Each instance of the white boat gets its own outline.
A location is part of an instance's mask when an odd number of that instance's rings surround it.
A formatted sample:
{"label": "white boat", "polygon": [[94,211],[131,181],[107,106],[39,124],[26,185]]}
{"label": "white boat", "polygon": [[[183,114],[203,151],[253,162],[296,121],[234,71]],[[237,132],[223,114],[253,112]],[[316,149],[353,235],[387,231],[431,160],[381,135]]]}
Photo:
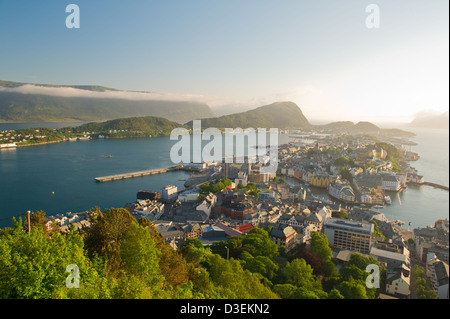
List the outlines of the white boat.
{"label": "white boat", "polygon": [[375,208],[380,209],[384,207],[380,205],[376,205],[372,207]]}
{"label": "white boat", "polygon": [[390,196],[385,196],[385,198],[384,198],[387,205],[391,205],[392,204],[392,200],[391,200]]}

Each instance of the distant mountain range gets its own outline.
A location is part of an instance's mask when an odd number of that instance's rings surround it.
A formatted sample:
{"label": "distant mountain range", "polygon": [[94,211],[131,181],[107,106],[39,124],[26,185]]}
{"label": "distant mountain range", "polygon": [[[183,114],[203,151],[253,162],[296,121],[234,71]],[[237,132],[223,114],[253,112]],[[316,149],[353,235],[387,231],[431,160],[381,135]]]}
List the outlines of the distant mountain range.
{"label": "distant mountain range", "polygon": [[[243,129],[248,128],[277,128],[281,129],[294,128],[301,128],[310,127],[311,125],[304,115],[299,107],[294,102],[277,102],[272,104],[259,107],[249,111],[218,117],[202,119],[202,128],[214,127],[217,128],[237,128],[239,127]],[[192,121],[186,124],[192,127]]]}
{"label": "distant mountain range", "polygon": [[[99,122],[120,119],[120,122],[109,122],[102,124],[102,129],[112,128],[129,129],[134,125],[138,124],[143,127],[142,131],[147,131],[154,125],[172,128],[174,122],[192,127],[192,120],[202,119],[202,128],[214,127],[219,128],[243,128],[314,129],[326,132],[337,132],[353,134],[377,134],[381,133],[396,136],[413,136],[414,134],[397,129],[382,129],[370,122],[362,122],[354,123],[349,121],[335,122],[324,125],[312,125],[304,115],[299,106],[292,102],[277,102],[247,111],[216,117],[207,104],[196,101],[195,97],[182,95],[147,92],[123,91],[95,85],[76,85],[72,86],[31,84],[6,81],[0,81],[0,122],[95,122],[95,129],[86,127],[86,130],[100,131]],[[154,119],[141,120],[138,118],[149,116],[159,118],[157,124]],[[161,117],[172,122],[163,123]],[[448,128],[448,111],[446,114]],[[124,118],[133,118],[128,120]]]}
{"label": "distant mountain range", "polygon": [[449,111],[440,114],[422,113],[416,115],[414,119],[414,120],[408,125],[412,127],[427,128],[436,128],[449,129]]}
{"label": "distant mountain range", "polygon": [[37,85],[4,81],[0,81],[0,122],[74,122],[101,121],[126,117],[149,116],[163,117],[175,122],[184,123],[194,119],[215,116],[207,104],[190,100],[183,100],[178,97],[172,101],[170,96],[166,96],[158,93],[121,91],[100,86],[71,86]]}
{"label": "distant mountain range", "polygon": [[314,125],[315,129],[323,130],[325,132],[343,133],[356,134],[380,134],[393,136],[400,137],[412,137],[416,135],[411,132],[405,131],[397,128],[387,129],[383,129],[372,123],[371,122],[363,121],[356,123],[356,124],[350,121],[341,121],[339,122],[333,122],[328,124],[322,125]]}

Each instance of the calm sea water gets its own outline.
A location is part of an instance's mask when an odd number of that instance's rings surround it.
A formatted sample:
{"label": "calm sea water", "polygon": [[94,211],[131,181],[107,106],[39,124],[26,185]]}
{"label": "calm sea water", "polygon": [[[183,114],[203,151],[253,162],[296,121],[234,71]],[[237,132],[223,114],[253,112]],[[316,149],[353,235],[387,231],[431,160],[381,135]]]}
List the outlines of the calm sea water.
{"label": "calm sea water", "polygon": [[[134,201],[139,190],[158,190],[169,184],[173,184],[182,189],[184,181],[178,181],[189,177],[187,172],[175,172],[106,183],[96,183],[93,178],[97,177],[143,170],[168,167],[172,165],[169,156],[171,141],[166,138],[155,138],[153,139],[128,139],[100,140],[69,142],[47,145],[0,150],[0,219],[15,215],[25,214],[27,210],[43,210],[49,215],[68,212],[78,212],[97,206],[102,208],[117,207],[122,207],[128,202]],[[8,225],[11,220],[2,220],[0,226]]]}
{"label": "calm sea water", "polygon": [[[429,186],[410,186],[404,192],[390,194],[392,201],[392,205],[379,210],[384,213],[389,220],[393,220],[398,219],[406,222],[404,228],[408,229],[407,223],[412,222],[410,229],[434,224],[437,219],[449,219],[449,192],[444,190],[433,188]],[[412,146],[410,151],[417,152],[420,156],[420,160],[409,163],[418,170],[419,174],[424,176],[425,180],[449,187],[449,131],[440,129],[407,129],[417,134],[412,140],[418,144],[417,146]]]}
{"label": "calm sea water", "polygon": [[[167,184],[175,184],[180,190],[185,182],[180,179],[187,179],[190,175],[186,172],[174,172],[105,183],[95,183],[94,177],[172,166],[169,154],[174,142],[167,138],[154,138],[152,139],[114,139],[70,142],[5,150],[0,150],[0,227],[11,226],[11,216],[22,216],[28,211],[44,210],[49,215],[54,215],[59,213],[83,211],[95,206],[103,208],[116,207],[123,207],[126,203],[134,201],[139,190],[151,190],[158,191]],[[412,227],[431,225],[437,218],[448,218],[449,204],[449,192],[425,186],[419,188],[409,187],[407,191],[396,196],[391,195],[394,204],[382,210],[390,220],[398,219],[412,223]],[[449,162],[448,131],[418,130],[415,140],[419,145],[411,148],[421,155],[421,160],[412,163],[427,180],[448,186],[449,174],[448,166]],[[26,127],[36,127],[36,124],[0,124],[0,129],[10,129]],[[52,127],[68,126],[68,123],[55,123]],[[280,136],[280,144],[287,142],[287,136]],[[38,126],[48,126],[45,122]]]}

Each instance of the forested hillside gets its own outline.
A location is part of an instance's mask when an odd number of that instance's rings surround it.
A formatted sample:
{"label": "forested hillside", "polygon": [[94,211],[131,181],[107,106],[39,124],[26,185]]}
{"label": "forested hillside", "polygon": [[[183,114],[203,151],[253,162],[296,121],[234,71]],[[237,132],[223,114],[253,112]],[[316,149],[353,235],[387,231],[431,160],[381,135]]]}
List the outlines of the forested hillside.
{"label": "forested hillside", "polygon": [[[375,298],[379,290],[366,288],[364,281],[367,274],[364,269],[370,263],[377,263],[373,259],[354,254],[348,264],[338,273],[331,259],[331,253],[326,237],[320,233],[313,233],[310,249],[301,247],[288,256],[269,239],[267,230],[255,228],[242,237],[230,237],[227,242],[219,242],[210,247],[204,247],[198,239],[189,239],[176,251],[161,238],[152,224],[144,219],[138,221],[124,209],[107,209],[102,212],[97,208],[93,208],[90,215],[91,226],[80,233],[72,231],[67,234],[61,234],[56,226],[47,231],[43,226],[47,219],[44,212],[36,212],[31,215],[31,233],[28,233],[28,223],[22,224],[22,220],[13,220],[14,227],[0,230],[0,298],[117,298],[183,298],[214,299],[218,298],[247,299],[293,298],[298,299]],[[80,271],[79,289],[68,288],[65,283],[70,274],[66,272],[67,265],[77,265]],[[225,245],[229,250],[229,259],[227,259]]]}

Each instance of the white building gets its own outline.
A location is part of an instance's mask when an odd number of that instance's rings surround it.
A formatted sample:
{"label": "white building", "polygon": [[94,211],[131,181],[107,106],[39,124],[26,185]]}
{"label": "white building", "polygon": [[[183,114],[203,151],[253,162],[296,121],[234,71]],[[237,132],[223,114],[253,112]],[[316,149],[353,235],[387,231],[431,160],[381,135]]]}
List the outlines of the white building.
{"label": "white building", "polygon": [[402,268],[388,269],[386,271],[386,291],[388,294],[406,296],[410,295],[410,272],[404,264]]}
{"label": "white building", "polygon": [[370,195],[364,194],[362,195],[361,196],[361,203],[366,204],[367,204],[371,205],[372,203],[372,197]]}
{"label": "white building", "polygon": [[178,196],[178,191],[176,186],[172,185],[167,185],[169,186],[165,186],[161,191],[161,200],[164,202],[168,202],[166,203],[172,202],[176,200]]}
{"label": "white building", "polygon": [[180,202],[190,202],[195,201],[197,200],[199,195],[200,195],[200,192],[195,190],[186,190],[178,195],[178,200],[180,200]]}
{"label": "white building", "polygon": [[239,185],[240,182],[244,187],[247,186],[248,182],[248,177],[247,173],[243,171],[239,171],[238,173],[238,177],[234,180],[235,185]]}
{"label": "white building", "polygon": [[400,190],[401,188],[401,182],[399,178],[396,177],[398,176],[384,174],[382,180],[382,190],[389,191],[394,191],[396,192]]}
{"label": "white building", "polygon": [[372,234],[374,231],[374,225],[367,222],[359,222],[334,218],[328,218],[324,224],[324,234],[326,235],[331,246],[338,249],[347,249],[363,253],[368,254],[372,245]]}
{"label": "white building", "polygon": [[196,208],[197,211],[202,211],[209,217],[214,206],[217,200],[217,198],[214,194],[210,193],[205,197],[204,196],[203,200]]}
{"label": "white building", "polygon": [[16,147],[16,143],[3,143],[5,144],[0,144],[0,148],[14,148]]}

